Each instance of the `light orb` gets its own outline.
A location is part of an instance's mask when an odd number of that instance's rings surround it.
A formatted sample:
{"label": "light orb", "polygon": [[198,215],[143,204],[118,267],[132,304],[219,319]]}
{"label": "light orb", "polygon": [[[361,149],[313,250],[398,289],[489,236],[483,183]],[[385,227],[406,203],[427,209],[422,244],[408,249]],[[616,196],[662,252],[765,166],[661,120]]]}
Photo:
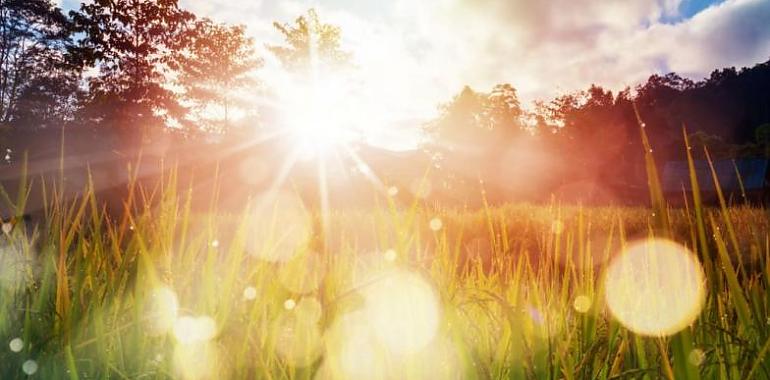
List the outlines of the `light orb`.
{"label": "light orb", "polygon": [[384,253],[384,257],[386,261],[390,262],[394,262],[396,260],[397,256],[396,250],[390,249]]}
{"label": "light orb", "polygon": [[393,270],[386,273],[375,282],[365,289],[363,293],[365,306],[364,311],[368,323],[378,341],[392,352],[400,354],[408,354],[418,351],[430,343],[438,331],[441,313],[439,300],[435,291],[420,275],[402,270]]}
{"label": "light orb", "polygon": [[436,232],[440,231],[443,227],[443,222],[440,218],[436,217],[437,218],[434,218],[430,221],[429,226],[432,231]]}
{"label": "light orb", "polygon": [[291,365],[297,367],[304,367],[310,365],[315,362],[322,353],[323,343],[323,337],[320,329],[314,316],[306,315],[314,311],[305,311],[300,309],[307,308],[308,303],[303,304],[304,298],[298,305],[293,313],[286,313],[278,318],[274,326],[275,339],[274,344],[274,350],[281,358]]}
{"label": "light orb", "polygon": [[159,287],[151,291],[146,305],[145,314],[149,324],[148,328],[151,335],[161,335],[166,333],[173,328],[178,316],[179,310],[179,305],[176,293],[172,290],[166,287]]}
{"label": "light orb", "polygon": [[211,317],[205,316],[197,317],[185,316],[179,318],[175,323],[173,329],[173,334],[178,342],[184,344],[204,343],[213,339],[217,331],[216,323]]}
{"label": "light orb", "polygon": [[694,366],[700,366],[705,361],[706,357],[706,355],[703,350],[697,348],[692,350],[688,356],[688,361]]}
{"label": "light orb", "polygon": [[22,370],[26,375],[31,376],[35,374],[38,370],[38,366],[37,361],[29,359],[31,360],[26,360],[22,365]]}
{"label": "light orb", "polygon": [[243,298],[248,301],[252,301],[256,299],[258,294],[257,295],[257,290],[254,286],[249,286],[244,289],[243,296]]}
{"label": "light orb", "polygon": [[614,317],[624,326],[637,334],[649,336],[668,336],[676,333],[693,323],[702,309],[705,299],[705,277],[701,266],[694,254],[684,247],[668,240],[652,239],[631,244],[617,257],[611,262],[605,275],[605,294],[608,308]]}
{"label": "light orb", "polygon": [[312,227],[311,218],[297,194],[281,193],[277,194],[268,194],[259,199],[251,212],[249,233],[246,240],[246,247],[252,255],[267,262],[289,262],[309,240],[312,234]]}
{"label": "light orb", "polygon": [[198,380],[227,378],[223,359],[225,359],[216,345],[211,342],[205,341],[200,341],[187,344],[177,344],[174,348],[172,359],[173,366],[175,371],[176,377],[183,380]]}
{"label": "light orb", "polygon": [[339,318],[325,334],[325,352],[324,369],[321,373],[321,379],[372,379],[381,378],[380,374],[384,373],[386,369],[386,356],[374,336],[364,311],[357,311],[346,315]]}
{"label": "light orb", "polygon": [[592,305],[592,301],[591,298],[585,295],[580,295],[574,298],[573,307],[578,313],[587,313],[590,309]]}
{"label": "light orb", "polygon": [[20,338],[15,338],[10,341],[9,346],[10,350],[15,353],[18,353],[22,351],[24,346],[24,341]]}
{"label": "light orb", "polygon": [[559,220],[557,220],[553,222],[551,226],[551,230],[552,234],[556,235],[560,235],[564,232],[565,226],[563,222]]}

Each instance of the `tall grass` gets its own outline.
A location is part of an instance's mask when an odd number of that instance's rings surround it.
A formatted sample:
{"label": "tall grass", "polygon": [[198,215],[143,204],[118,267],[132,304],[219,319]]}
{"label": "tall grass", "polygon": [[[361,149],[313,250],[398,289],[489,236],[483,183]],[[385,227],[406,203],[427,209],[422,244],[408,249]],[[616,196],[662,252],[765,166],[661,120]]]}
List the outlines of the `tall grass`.
{"label": "tall grass", "polygon": [[[90,184],[76,200],[67,200],[58,184],[42,183],[46,212],[31,223],[19,220],[0,239],[0,379],[32,377],[49,379],[142,378],[324,379],[328,378],[459,379],[770,379],[770,292],[770,225],[764,208],[728,207],[720,193],[718,209],[703,206],[691,166],[693,195],[685,209],[668,208],[660,190],[652,154],[647,154],[653,208],[586,208],[559,204],[488,207],[478,211],[440,210],[418,203],[402,208],[386,197],[371,211],[333,213],[323,236],[309,227],[291,235],[283,206],[246,203],[242,214],[218,212],[216,194],[207,212],[192,211],[192,190],[179,186],[173,172],[152,188],[141,187],[133,176],[121,216],[108,215]],[[605,306],[603,276],[609,262],[632,241],[654,237],[670,238],[694,251],[703,265],[708,290],[704,306],[695,323],[672,337],[637,336],[614,319]],[[416,336],[396,336],[394,342],[414,343],[429,325],[411,327],[436,300],[437,325],[427,344],[405,354],[381,345],[394,337],[369,335],[346,351],[350,331],[385,322],[385,333],[411,333]],[[407,297],[390,305],[404,306],[383,321],[361,311],[374,288],[378,297]],[[25,179],[19,189],[0,191],[6,206],[22,216],[30,189]],[[377,283],[394,273],[425,288],[377,288]],[[290,252],[287,262],[264,261],[266,252]],[[174,313],[173,294],[178,300],[178,312]],[[413,300],[411,290],[424,296]]]}

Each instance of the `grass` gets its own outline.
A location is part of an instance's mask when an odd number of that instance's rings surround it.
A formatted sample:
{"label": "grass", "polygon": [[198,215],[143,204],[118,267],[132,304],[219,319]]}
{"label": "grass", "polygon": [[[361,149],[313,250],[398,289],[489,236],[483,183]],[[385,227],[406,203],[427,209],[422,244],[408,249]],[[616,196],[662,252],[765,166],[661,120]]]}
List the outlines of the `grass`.
{"label": "grass", "polygon": [[[585,208],[558,204],[487,207],[478,211],[440,210],[417,203],[405,208],[384,197],[372,211],[333,213],[324,234],[313,234],[312,217],[291,203],[251,204],[239,215],[217,212],[215,198],[206,213],[192,212],[189,189],[178,187],[173,173],[149,190],[131,181],[123,215],[117,219],[106,215],[90,185],[77,200],[66,201],[55,184],[44,184],[45,216],[36,224],[20,222],[0,239],[0,378],[72,379],[201,379],[386,379],[770,379],[770,291],[770,220],[764,208],[736,207],[704,208],[696,194],[685,209],[668,208],[659,193],[652,155],[647,156],[654,208]],[[612,316],[606,305],[604,276],[609,262],[633,241],[652,238],[669,238],[692,250],[703,266],[707,291],[702,310],[695,322],[673,336],[637,336]],[[15,198],[0,192],[7,205],[22,214],[29,188],[23,180]]]}

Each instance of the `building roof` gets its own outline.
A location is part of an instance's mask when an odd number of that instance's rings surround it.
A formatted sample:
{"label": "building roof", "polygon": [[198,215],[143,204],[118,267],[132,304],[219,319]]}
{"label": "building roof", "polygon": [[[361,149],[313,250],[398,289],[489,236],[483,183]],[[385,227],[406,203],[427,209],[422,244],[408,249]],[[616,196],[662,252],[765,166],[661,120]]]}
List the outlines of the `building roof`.
{"label": "building roof", "polygon": [[[741,191],[741,183],[746,191],[765,189],[766,177],[770,163],[767,159],[714,160],[713,164],[721,189],[726,192]],[[683,188],[688,191],[692,190],[689,168],[687,161],[672,161],[665,164],[661,180],[664,192],[680,192]],[[715,192],[712,173],[707,160],[695,160],[694,165],[700,189],[706,192]]]}

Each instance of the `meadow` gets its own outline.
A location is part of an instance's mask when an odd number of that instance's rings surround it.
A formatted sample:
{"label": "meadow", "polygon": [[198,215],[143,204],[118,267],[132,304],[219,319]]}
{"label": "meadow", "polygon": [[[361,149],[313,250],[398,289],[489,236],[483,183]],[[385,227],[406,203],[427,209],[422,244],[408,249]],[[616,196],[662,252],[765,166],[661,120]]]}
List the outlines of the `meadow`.
{"label": "meadow", "polygon": [[[8,220],[3,223],[0,312],[0,377],[5,378],[302,379],[770,379],[768,272],[770,268],[770,220],[764,207],[739,206],[704,207],[697,194],[682,208],[670,208],[653,190],[653,208],[589,207],[559,204],[515,204],[471,210],[435,207],[419,200],[404,206],[385,194],[371,210],[333,212],[325,217],[312,214],[291,192],[272,197],[270,202],[248,201],[241,213],[218,212],[216,193],[206,213],[191,210],[191,190],[178,185],[173,172],[151,187],[129,182],[124,214],[108,216],[91,185],[76,199],[67,201],[55,184],[41,184],[45,213],[33,220]],[[654,259],[639,266],[619,266],[624,278],[611,278],[613,262],[639,244]],[[4,202],[21,216],[31,191],[24,180],[18,189],[0,191]],[[690,272],[677,265],[696,263]]]}
{"label": "meadow", "polygon": [[[766,62],[770,0],[605,2],[461,1],[408,2],[188,0],[0,0],[0,379],[305,379],[309,380],[580,379],[770,379],[770,220],[766,206],[748,199],[767,198],[766,158],[770,157],[770,60]],[[747,159],[749,170],[717,165],[747,176],[746,186],[723,179],[724,195],[711,157],[721,162]],[[676,179],[665,175],[667,192],[684,180],[680,197],[664,193],[657,170],[673,164]]]}

